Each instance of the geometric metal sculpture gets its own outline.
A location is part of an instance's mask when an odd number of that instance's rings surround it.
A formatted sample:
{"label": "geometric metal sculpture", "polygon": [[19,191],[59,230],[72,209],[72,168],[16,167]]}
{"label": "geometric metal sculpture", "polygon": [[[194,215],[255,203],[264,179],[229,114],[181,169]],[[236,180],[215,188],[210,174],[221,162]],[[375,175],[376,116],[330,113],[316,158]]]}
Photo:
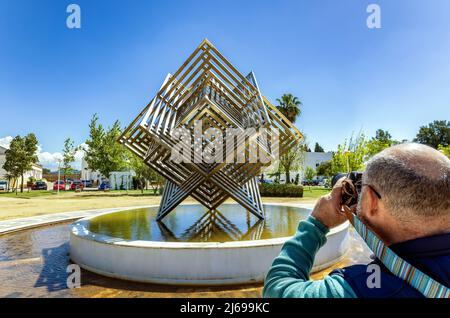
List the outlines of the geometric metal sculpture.
{"label": "geometric metal sculpture", "polygon": [[[229,197],[233,199],[260,219],[265,218],[257,181],[257,177],[263,168],[271,164],[303,138],[302,134],[261,94],[253,71],[245,77],[235,69],[209,41],[205,39],[173,75],[168,74],[157,94],[120,136],[119,141],[127,147],[166,179],[164,190],[157,217],[159,221],[190,195],[210,210],[214,210]],[[220,134],[224,135],[230,131],[239,132],[231,138],[233,146],[220,144],[215,148],[210,147]],[[209,131],[217,131],[218,134],[198,137],[197,131]],[[211,161],[211,156],[221,154],[226,153],[225,160]],[[174,157],[174,150],[182,148],[181,157]],[[250,160],[249,156],[257,151],[259,160]],[[187,147],[194,152],[186,152],[186,140]],[[209,156],[201,156],[206,152]]]}

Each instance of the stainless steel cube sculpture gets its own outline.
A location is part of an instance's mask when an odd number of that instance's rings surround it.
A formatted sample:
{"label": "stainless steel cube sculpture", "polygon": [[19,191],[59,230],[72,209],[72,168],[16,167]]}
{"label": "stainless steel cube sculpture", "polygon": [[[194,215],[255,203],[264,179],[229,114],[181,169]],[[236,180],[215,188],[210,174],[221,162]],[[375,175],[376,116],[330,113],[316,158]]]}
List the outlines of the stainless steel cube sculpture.
{"label": "stainless steel cube sculpture", "polygon": [[[158,215],[159,221],[190,195],[210,210],[214,210],[229,197],[233,199],[259,218],[264,219],[264,213],[257,178],[263,168],[269,165],[281,155],[285,153],[301,140],[303,136],[288,119],[261,94],[253,72],[245,77],[235,69],[211,43],[205,39],[173,75],[168,74],[157,94],[120,136],[119,142],[123,144],[164,177],[166,181]],[[173,160],[171,153],[180,141],[173,133],[178,128],[184,128],[193,135],[199,121],[203,129],[211,127],[225,133],[227,129],[242,131],[254,128],[255,133],[250,136],[243,134],[237,136],[237,144],[242,143],[243,147],[235,150],[244,150],[246,160],[226,160],[212,163],[208,160]],[[255,162],[247,158],[255,146],[268,160]],[[202,151],[206,145],[204,141],[194,140],[192,148]]]}

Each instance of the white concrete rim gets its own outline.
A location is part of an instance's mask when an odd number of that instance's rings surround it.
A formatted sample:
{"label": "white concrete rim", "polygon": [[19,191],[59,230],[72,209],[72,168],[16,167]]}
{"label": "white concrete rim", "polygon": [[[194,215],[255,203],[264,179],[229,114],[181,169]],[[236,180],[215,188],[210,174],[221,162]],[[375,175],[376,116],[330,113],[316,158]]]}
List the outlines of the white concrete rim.
{"label": "white concrete rim", "polygon": [[[146,283],[167,285],[180,286],[221,286],[246,284],[259,283],[263,281],[264,277],[256,278],[227,278],[205,279],[186,279],[170,278],[160,277],[138,278],[118,273],[114,273],[102,270],[83,263],[77,262],[71,259],[76,263],[82,268],[91,272],[104,276],[116,279],[119,279],[127,281],[142,283]],[[329,266],[335,262],[331,261]],[[316,270],[314,267],[313,270],[317,271],[321,269]]]}
{"label": "white concrete rim", "polygon": [[[71,234],[79,238],[111,245],[145,248],[180,249],[209,249],[223,249],[241,247],[239,248],[262,246],[273,246],[282,244],[292,237],[292,236],[269,239],[241,241],[219,242],[169,242],[153,241],[131,240],[127,240],[115,237],[90,232],[87,228],[87,223],[92,219],[103,215],[122,212],[123,211],[136,209],[157,207],[160,205],[151,205],[143,207],[130,207],[125,209],[114,211],[109,211],[83,218],[73,223],[70,230]],[[265,206],[282,206],[312,209],[313,205],[309,204],[294,204],[272,203],[266,203]],[[349,227],[350,223],[347,221],[342,224],[331,229],[326,236],[329,237],[334,235]],[[201,205],[198,203],[187,203],[181,205]],[[236,203],[223,203],[226,205],[238,204]]]}

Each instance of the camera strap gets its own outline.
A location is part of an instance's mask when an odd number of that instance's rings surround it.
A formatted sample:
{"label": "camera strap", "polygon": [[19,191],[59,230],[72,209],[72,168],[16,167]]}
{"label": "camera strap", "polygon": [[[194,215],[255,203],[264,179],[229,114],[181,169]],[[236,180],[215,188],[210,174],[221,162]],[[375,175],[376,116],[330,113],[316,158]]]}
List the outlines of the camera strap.
{"label": "camera strap", "polygon": [[400,257],[388,247],[385,244],[381,239],[362,222],[358,216],[346,210],[346,213],[350,221],[356,230],[379,260],[388,268],[391,273],[407,282],[407,283],[420,292],[427,298],[450,298],[450,289],[435,280],[416,268]]}

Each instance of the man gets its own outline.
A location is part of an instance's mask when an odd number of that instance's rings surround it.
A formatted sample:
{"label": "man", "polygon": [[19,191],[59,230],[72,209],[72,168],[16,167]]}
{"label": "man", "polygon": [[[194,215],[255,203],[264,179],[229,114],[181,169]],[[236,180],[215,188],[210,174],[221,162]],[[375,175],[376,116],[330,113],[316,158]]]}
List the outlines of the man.
{"label": "man", "polygon": [[[450,287],[450,160],[438,151],[427,146],[411,143],[391,147],[374,156],[368,163],[363,176],[363,185],[356,210],[361,220],[372,230],[399,256],[444,286]],[[298,230],[294,237],[285,243],[279,256],[275,259],[266,279],[263,293],[265,297],[347,298],[364,297],[424,297],[421,293],[388,271],[379,260],[373,261],[380,267],[380,285],[374,287],[366,282],[374,270],[367,270],[368,265],[354,265],[346,268],[335,270],[323,280],[310,280],[309,275],[317,250],[326,243],[326,235],[329,229],[345,222],[346,218],[340,207],[341,191],[339,181],[329,195],[320,198],[310,216],[299,224]]]}

